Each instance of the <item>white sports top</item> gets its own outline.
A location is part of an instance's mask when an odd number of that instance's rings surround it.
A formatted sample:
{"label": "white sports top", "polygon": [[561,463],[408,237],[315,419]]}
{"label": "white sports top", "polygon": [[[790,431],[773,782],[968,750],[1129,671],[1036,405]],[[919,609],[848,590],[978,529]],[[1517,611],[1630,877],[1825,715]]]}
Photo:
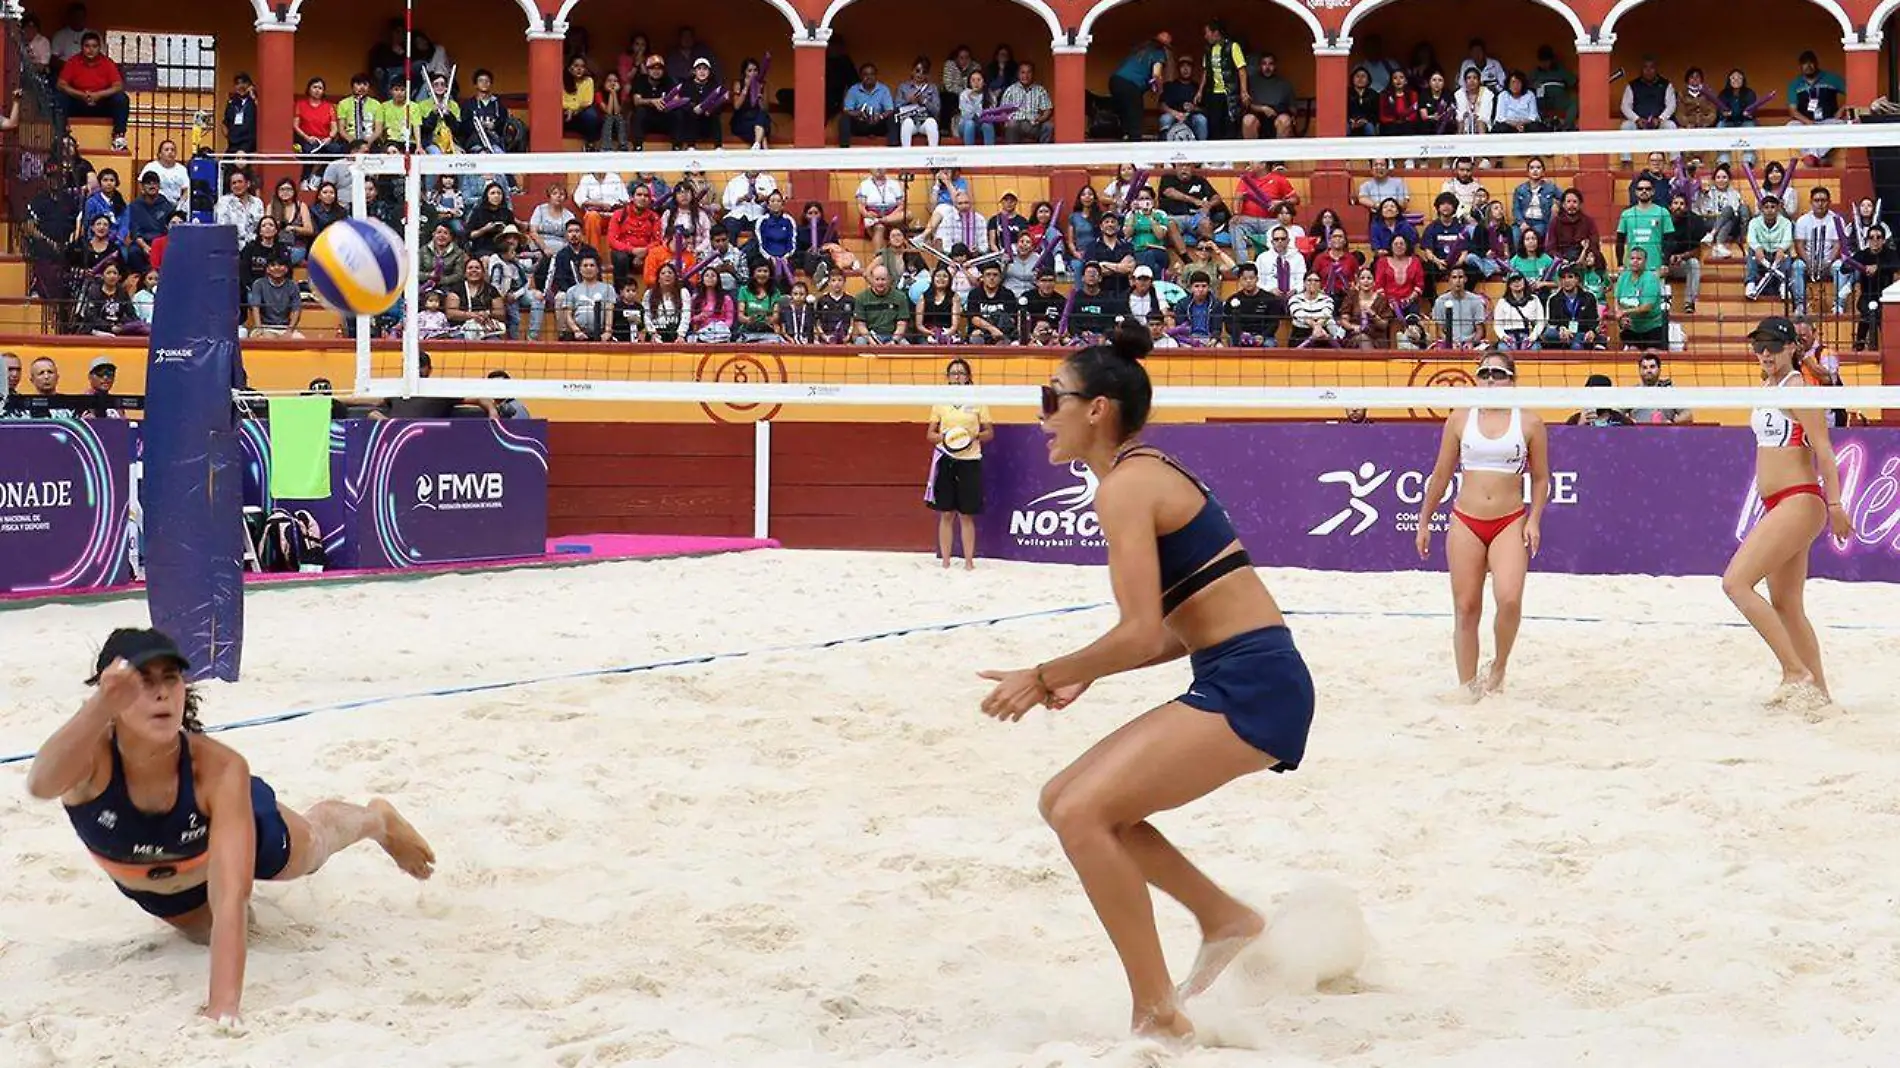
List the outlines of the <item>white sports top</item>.
{"label": "white sports top", "polygon": [[[1804,447],[1808,444],[1804,427],[1787,410],[1771,408],[1759,408],[1752,410],[1751,425],[1757,440],[1758,447]],[[1778,383],[1778,388],[1801,378],[1800,372],[1792,371]]]}
{"label": "white sports top", "polygon": [[1527,445],[1523,430],[1520,409],[1510,409],[1510,425],[1502,437],[1494,438],[1484,436],[1479,425],[1479,408],[1470,408],[1460,441],[1460,455],[1462,468],[1467,471],[1485,471],[1516,475],[1525,472]]}

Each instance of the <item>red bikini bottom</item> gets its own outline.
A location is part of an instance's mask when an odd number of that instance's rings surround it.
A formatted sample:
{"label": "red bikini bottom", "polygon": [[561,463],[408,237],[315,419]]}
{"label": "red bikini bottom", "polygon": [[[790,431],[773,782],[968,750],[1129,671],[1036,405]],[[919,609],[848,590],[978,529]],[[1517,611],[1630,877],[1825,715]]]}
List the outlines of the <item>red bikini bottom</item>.
{"label": "red bikini bottom", "polygon": [[1825,500],[1821,487],[1817,484],[1796,484],[1763,498],[1764,512],[1773,510],[1777,505],[1796,496],[1810,494]]}
{"label": "red bikini bottom", "polygon": [[1525,509],[1520,509],[1504,516],[1486,519],[1474,517],[1454,508],[1453,515],[1459,520],[1488,547],[1493,541],[1526,513]]}

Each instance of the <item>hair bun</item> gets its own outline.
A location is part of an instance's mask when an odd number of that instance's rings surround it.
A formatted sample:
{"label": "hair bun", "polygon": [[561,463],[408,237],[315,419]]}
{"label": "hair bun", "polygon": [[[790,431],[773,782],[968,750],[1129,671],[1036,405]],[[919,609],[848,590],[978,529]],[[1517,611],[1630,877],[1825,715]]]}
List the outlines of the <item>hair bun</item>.
{"label": "hair bun", "polygon": [[1150,331],[1140,324],[1128,319],[1121,322],[1110,336],[1110,347],[1116,357],[1132,362],[1138,362],[1152,351],[1153,343]]}

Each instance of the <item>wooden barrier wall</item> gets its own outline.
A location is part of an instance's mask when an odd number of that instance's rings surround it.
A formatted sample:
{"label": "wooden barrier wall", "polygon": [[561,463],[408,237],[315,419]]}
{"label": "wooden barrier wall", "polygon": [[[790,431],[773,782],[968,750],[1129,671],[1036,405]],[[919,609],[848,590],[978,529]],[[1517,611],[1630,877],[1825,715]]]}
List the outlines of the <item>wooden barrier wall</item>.
{"label": "wooden barrier wall", "polygon": [[[637,533],[749,537],[753,529],[754,429],[748,425],[597,423],[550,424],[550,534]],[[934,522],[921,500],[930,454],[923,423],[775,423],[772,428],[770,534],[788,547],[881,550],[929,550],[934,544]]]}

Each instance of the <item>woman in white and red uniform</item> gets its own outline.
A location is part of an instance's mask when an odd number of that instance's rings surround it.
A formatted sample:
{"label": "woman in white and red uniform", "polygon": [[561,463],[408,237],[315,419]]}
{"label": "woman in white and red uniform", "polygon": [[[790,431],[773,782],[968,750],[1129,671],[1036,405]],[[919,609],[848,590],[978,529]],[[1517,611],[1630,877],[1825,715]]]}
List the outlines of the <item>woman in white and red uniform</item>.
{"label": "woman in white and red uniform", "polygon": [[[1829,699],[1817,637],[1805,611],[1804,596],[1811,546],[1824,528],[1843,540],[1852,534],[1852,523],[1843,506],[1836,456],[1829,440],[1826,412],[1818,409],[1757,408],[1750,419],[1757,443],[1756,490],[1764,505],[1763,515],[1741,543],[1723,576],[1723,589],[1779,660],[1783,680],[1766,703],[1772,706],[1794,701],[1818,704]],[[1777,388],[1804,384],[1798,365],[1796,328],[1786,317],[1765,318],[1749,336],[1765,382]],[[1766,578],[1769,597],[1765,599],[1755,589]]]}
{"label": "woman in white and red uniform", "polygon": [[[1455,613],[1454,658],[1460,685],[1473,700],[1501,690],[1522,616],[1522,595],[1530,560],[1541,547],[1541,517],[1550,495],[1547,428],[1537,413],[1515,408],[1479,406],[1454,411],[1446,421],[1436,462],[1420,504],[1416,544],[1421,560],[1430,556],[1431,516],[1451,482],[1455,467],[1462,471],[1446,542]],[[1504,352],[1486,353],[1475,372],[1479,386],[1495,389],[1515,386],[1514,359]],[[1493,584],[1495,647],[1493,660],[1482,669],[1479,664],[1479,631],[1486,574]],[[1530,504],[1525,507],[1524,475],[1530,473]]]}

